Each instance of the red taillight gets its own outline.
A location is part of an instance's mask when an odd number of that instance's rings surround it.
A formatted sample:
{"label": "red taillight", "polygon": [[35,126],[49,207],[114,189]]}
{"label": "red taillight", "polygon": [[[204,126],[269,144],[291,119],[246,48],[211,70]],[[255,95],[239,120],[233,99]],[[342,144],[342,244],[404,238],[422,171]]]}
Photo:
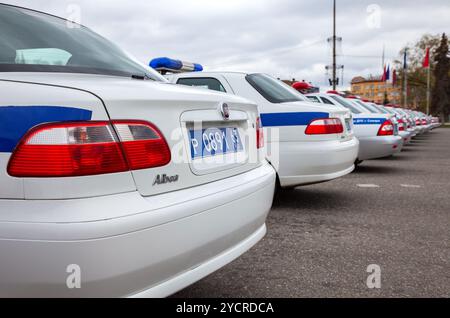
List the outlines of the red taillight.
{"label": "red taillight", "polygon": [[416,120],[416,125],[419,126],[422,124],[420,120]]}
{"label": "red taillight", "polygon": [[381,126],[379,129],[378,134],[378,136],[386,136],[393,135],[394,133],[394,127],[393,123],[390,120],[386,120]]}
{"label": "red taillight", "polygon": [[124,121],[113,121],[113,124],[117,132],[127,160],[130,169],[133,170],[143,169],[163,166],[169,163],[171,159],[171,153],[166,141],[161,133],[154,125],[144,121],[140,121],[136,120],[132,121],[128,120]]}
{"label": "red taillight", "polygon": [[259,116],[256,121],[256,132],[257,148],[259,149],[264,147],[264,135],[262,126],[261,121]]}
{"label": "red taillight", "polygon": [[401,119],[399,119],[398,122],[399,131],[405,131],[405,122]]}
{"label": "red taillight", "polygon": [[322,119],[316,119],[311,122],[307,127],[305,131],[305,134],[309,135],[324,134],[335,134],[342,133],[343,131],[343,126],[341,120],[337,118],[326,118]]}
{"label": "red taillight", "polygon": [[427,120],[426,119],[422,119],[422,125],[427,125]]}
{"label": "red taillight", "polygon": [[[11,176],[20,177],[64,177],[94,175],[119,172],[138,169],[149,168],[166,164],[170,161],[170,152],[164,139],[157,129],[149,123],[133,121],[115,122],[111,123],[106,121],[96,122],[53,123],[40,125],[30,130],[15,149],[8,164],[8,172]],[[119,133],[119,139],[115,132]]]}

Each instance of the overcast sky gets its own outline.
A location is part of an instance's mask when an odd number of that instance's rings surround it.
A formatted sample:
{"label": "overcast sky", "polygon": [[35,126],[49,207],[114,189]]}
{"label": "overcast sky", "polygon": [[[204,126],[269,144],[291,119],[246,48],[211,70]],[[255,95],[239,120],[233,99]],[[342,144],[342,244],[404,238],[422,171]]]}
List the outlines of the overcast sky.
{"label": "overcast sky", "polygon": [[[325,65],[331,64],[331,49],[326,40],[332,35],[332,0],[130,0],[70,0],[0,0],[2,2],[28,7],[72,19],[81,19],[81,23],[118,44],[146,64],[154,57],[164,56],[202,64],[206,70],[227,70],[265,72],[286,79],[304,79],[322,87],[328,86]],[[381,73],[381,57],[384,44],[387,60],[396,58],[400,49],[409,42],[415,41],[424,33],[450,33],[450,0],[431,0],[361,1],[337,0],[337,35],[343,38],[338,63],[344,65],[344,83],[346,87],[353,76]]]}

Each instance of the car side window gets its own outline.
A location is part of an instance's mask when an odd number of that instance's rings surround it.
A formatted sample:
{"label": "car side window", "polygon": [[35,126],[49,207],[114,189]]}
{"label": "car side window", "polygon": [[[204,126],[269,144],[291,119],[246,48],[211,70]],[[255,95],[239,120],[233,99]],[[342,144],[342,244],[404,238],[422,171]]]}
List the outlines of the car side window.
{"label": "car side window", "polygon": [[51,65],[61,65],[63,66],[67,64],[72,56],[69,52],[60,49],[54,48],[39,48],[35,49],[24,49],[16,50],[16,55],[15,64],[28,64]]}
{"label": "car side window", "polygon": [[315,96],[307,96],[307,97],[311,102],[320,103],[319,99]]}
{"label": "car side window", "polygon": [[325,104],[335,105],[331,102],[331,101],[326,98],[322,97],[321,98],[322,102]]}
{"label": "car side window", "polygon": [[220,82],[220,81],[214,78],[203,78],[197,77],[195,78],[180,78],[177,80],[177,84],[189,86],[193,86],[208,89],[222,92],[226,92],[225,88],[223,86]]}

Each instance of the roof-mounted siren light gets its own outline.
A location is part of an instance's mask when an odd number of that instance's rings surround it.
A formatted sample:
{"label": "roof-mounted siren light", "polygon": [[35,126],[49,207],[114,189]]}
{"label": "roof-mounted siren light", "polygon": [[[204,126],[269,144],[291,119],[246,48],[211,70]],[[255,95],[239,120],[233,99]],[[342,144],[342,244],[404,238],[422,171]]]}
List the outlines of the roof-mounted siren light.
{"label": "roof-mounted siren light", "polygon": [[304,81],[300,82],[295,82],[291,85],[292,87],[293,88],[301,93],[305,94],[312,93],[317,93],[319,92],[319,88],[314,86],[310,83],[308,83]]}
{"label": "roof-mounted siren light", "polygon": [[310,83],[302,82],[295,82],[291,85],[294,89],[299,90],[306,90],[312,88],[312,85],[308,84]]}
{"label": "roof-mounted siren light", "polygon": [[333,94],[342,96],[342,94],[336,90],[330,90],[325,93],[329,94]]}
{"label": "roof-mounted siren light", "polygon": [[201,64],[195,63],[186,62],[179,60],[171,59],[167,57],[158,57],[160,58],[155,58],[150,61],[149,66],[162,74],[171,73],[194,72],[200,72],[204,70]]}

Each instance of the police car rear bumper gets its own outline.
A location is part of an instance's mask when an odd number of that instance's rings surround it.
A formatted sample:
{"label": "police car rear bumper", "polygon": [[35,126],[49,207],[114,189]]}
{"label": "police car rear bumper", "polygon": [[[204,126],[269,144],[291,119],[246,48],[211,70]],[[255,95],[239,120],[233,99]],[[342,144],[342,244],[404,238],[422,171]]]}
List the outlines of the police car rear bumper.
{"label": "police car rear bumper", "polygon": [[330,141],[302,142],[280,142],[280,153],[278,173],[280,181],[281,187],[291,187],[322,182],[334,179],[350,173],[354,170],[354,163],[358,153],[359,145],[359,141],[355,136],[350,139],[345,141],[335,140]]}
{"label": "police car rear bumper", "polygon": [[405,145],[409,143],[410,142],[412,137],[412,133],[408,131],[400,131],[399,134],[400,137],[402,137],[403,143],[403,145]]}
{"label": "police car rear bumper", "polygon": [[371,159],[387,157],[392,155],[402,150],[403,144],[403,140],[401,136],[375,136],[373,137],[363,137],[359,138],[360,142],[360,146],[358,158],[360,160],[367,160]]}
{"label": "police car rear bumper", "polygon": [[[170,295],[204,277],[230,262],[256,244],[266,233],[265,219],[271,207],[275,183],[275,170],[266,162],[260,167],[239,175],[196,187],[144,198],[137,191],[101,197],[65,200],[0,200],[0,210],[17,212],[8,220],[3,217],[0,224],[0,297],[162,297]],[[75,222],[64,222],[50,221],[62,214],[75,214],[82,211],[93,218]],[[105,211],[134,211],[127,216],[106,218],[98,216]],[[13,221],[13,216],[28,215],[40,215],[41,222]]]}

